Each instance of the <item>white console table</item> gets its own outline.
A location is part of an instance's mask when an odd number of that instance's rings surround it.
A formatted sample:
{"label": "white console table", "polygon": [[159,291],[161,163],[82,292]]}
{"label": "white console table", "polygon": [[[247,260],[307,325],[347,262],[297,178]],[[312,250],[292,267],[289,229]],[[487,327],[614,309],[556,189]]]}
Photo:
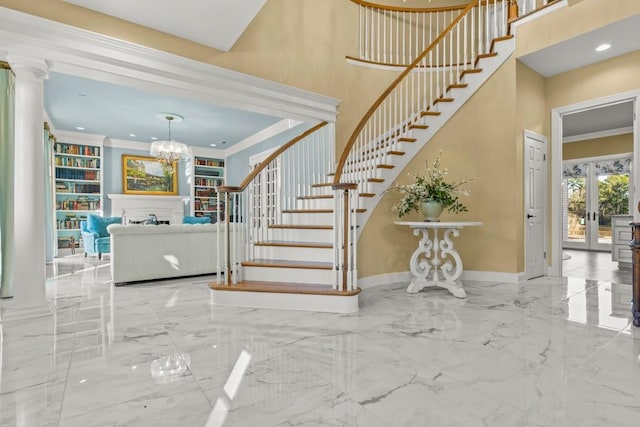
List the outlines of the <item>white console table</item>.
{"label": "white console table", "polygon": [[[405,222],[399,221],[394,224],[411,227],[415,236],[422,236],[410,260],[410,268],[413,278],[407,290],[410,293],[416,293],[425,287],[438,286],[446,289],[458,298],[465,298],[466,294],[459,279],[463,271],[462,259],[459,254],[454,248],[452,237],[457,237],[461,228],[475,226],[481,226],[482,222]],[[440,230],[444,231],[441,239],[438,235]]]}

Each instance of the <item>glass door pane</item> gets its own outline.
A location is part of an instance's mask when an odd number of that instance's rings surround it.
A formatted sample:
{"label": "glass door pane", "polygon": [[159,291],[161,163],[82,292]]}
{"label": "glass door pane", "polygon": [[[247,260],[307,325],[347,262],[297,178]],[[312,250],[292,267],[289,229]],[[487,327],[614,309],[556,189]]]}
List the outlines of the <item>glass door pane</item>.
{"label": "glass door pane", "polygon": [[579,247],[587,244],[586,210],[586,178],[584,177],[571,177],[565,179],[566,187],[566,235],[565,243],[569,243],[570,247]]}
{"label": "glass door pane", "polygon": [[611,215],[627,215],[629,211],[629,173],[621,173],[619,174],[598,175],[597,180],[597,207],[594,207],[594,212],[598,212],[597,223],[597,240],[597,244],[601,249],[603,245],[611,245]]}

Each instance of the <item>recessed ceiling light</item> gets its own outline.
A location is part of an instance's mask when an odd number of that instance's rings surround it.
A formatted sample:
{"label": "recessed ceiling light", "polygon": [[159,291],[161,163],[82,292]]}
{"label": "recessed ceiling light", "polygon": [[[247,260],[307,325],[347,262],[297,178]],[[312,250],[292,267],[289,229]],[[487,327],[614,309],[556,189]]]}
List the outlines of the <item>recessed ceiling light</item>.
{"label": "recessed ceiling light", "polygon": [[77,96],[84,97],[88,96],[87,95],[83,93],[78,93]]}
{"label": "recessed ceiling light", "polygon": [[129,136],[132,137],[136,137],[136,134],[132,133],[130,133]]}
{"label": "recessed ceiling light", "polygon": [[159,139],[158,138],[154,136],[153,136],[149,139],[155,140]]}
{"label": "recessed ceiling light", "polygon": [[597,52],[601,52],[609,49],[612,46],[609,44],[606,43],[599,45],[596,49]]}
{"label": "recessed ceiling light", "polygon": [[213,143],[211,144],[210,145],[210,146],[215,147],[218,145],[214,143]]}
{"label": "recessed ceiling light", "polygon": [[76,126],[75,129],[78,130],[85,130],[85,128],[81,126]]}

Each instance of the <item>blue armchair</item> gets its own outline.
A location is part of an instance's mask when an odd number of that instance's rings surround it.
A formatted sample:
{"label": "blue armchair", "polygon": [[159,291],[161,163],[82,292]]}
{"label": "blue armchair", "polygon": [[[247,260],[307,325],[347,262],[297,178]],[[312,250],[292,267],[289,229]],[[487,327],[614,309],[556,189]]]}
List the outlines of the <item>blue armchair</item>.
{"label": "blue armchair", "polygon": [[122,221],[121,217],[103,217],[88,213],[86,221],[81,221],[80,224],[85,256],[97,254],[99,259],[101,259],[103,253],[110,253],[110,236],[107,230],[107,226],[111,224],[120,224]]}

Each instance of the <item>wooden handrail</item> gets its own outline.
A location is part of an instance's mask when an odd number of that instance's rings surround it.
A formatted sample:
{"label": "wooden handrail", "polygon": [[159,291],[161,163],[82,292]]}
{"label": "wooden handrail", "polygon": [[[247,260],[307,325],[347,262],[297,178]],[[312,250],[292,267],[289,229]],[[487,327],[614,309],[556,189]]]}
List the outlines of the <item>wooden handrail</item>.
{"label": "wooden handrail", "polygon": [[248,175],[239,186],[235,188],[234,192],[240,192],[244,191],[251,181],[270,163],[281,154],[287,150],[292,146],[309,135],[320,129],[329,123],[325,121],[318,124],[301,134],[297,136],[273,152],[253,170]]}
{"label": "wooden handrail", "polygon": [[361,6],[374,8],[376,9],[388,11],[405,12],[417,13],[422,12],[440,12],[457,10],[461,10],[465,8],[465,5],[463,4],[456,6],[437,7],[429,8],[420,8],[406,7],[376,4],[361,0],[351,0],[352,2],[357,4]]}
{"label": "wooden handrail", "polygon": [[464,9],[433,42],[400,74],[378,98],[374,103],[367,111],[354,130],[354,131],[346,144],[336,168],[334,179],[334,183],[339,183],[341,178],[342,172],[348,156],[360,133],[369,119],[388,96],[421,61],[426,57],[428,53],[436,47],[444,38],[475,6],[479,0],[471,0]]}

